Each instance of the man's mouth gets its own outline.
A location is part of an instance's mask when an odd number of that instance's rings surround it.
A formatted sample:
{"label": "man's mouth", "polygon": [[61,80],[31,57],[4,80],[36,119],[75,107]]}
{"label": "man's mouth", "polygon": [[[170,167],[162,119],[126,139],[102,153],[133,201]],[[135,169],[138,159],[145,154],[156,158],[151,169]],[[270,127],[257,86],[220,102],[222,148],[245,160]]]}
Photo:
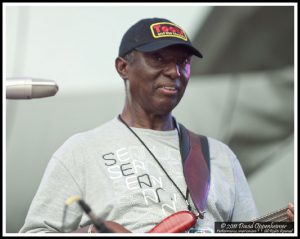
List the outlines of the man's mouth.
{"label": "man's mouth", "polygon": [[178,87],[174,86],[163,86],[159,87],[160,92],[166,95],[173,95],[178,93]]}
{"label": "man's mouth", "polygon": [[163,88],[169,91],[176,91],[177,93],[177,88],[175,87],[167,86],[163,86]]}

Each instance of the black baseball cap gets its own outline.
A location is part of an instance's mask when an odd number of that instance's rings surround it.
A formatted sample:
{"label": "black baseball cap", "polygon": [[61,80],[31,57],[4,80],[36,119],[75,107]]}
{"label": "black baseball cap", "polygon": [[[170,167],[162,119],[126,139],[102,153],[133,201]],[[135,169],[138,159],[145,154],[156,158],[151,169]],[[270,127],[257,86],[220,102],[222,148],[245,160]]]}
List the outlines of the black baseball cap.
{"label": "black baseball cap", "polygon": [[135,24],[129,28],[122,38],[121,43],[119,49],[119,56],[123,57],[127,54],[133,50],[144,52],[150,52],[154,51],[173,45],[181,45],[185,46],[190,50],[192,54],[202,58],[202,54],[194,47],[192,45],[187,35],[181,27],[166,19],[162,18],[147,18],[139,21]]}

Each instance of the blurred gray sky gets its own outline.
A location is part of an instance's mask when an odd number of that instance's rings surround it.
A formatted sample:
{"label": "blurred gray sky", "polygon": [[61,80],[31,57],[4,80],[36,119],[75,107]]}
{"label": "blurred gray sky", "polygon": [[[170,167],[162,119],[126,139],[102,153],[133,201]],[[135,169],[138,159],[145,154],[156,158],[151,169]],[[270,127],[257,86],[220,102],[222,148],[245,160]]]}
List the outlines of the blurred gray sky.
{"label": "blurred gray sky", "polygon": [[192,38],[211,9],[211,6],[188,6],[167,4],[160,6],[143,4],[128,6],[109,6],[101,4],[84,4],[72,6],[72,4],[42,4],[42,6],[31,4],[27,6],[6,6],[6,46],[7,52],[6,56],[7,64],[7,77],[28,76],[52,79],[59,83],[61,93],[65,93],[85,90],[89,91],[100,88],[105,89],[123,88],[123,83],[115,71],[114,63],[122,36],[128,28],[142,18],[155,17],[167,18],[181,26],[188,34]]}

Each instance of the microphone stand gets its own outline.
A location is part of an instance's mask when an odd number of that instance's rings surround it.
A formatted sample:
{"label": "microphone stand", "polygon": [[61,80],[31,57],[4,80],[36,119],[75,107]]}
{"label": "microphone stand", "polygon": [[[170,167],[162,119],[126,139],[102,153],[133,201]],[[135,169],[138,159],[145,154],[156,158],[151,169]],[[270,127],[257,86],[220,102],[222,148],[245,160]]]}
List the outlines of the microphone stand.
{"label": "microphone stand", "polygon": [[113,231],[107,227],[106,226],[103,220],[97,217],[96,216],[92,211],[90,207],[81,199],[77,201],[79,202],[78,203],[86,214],[87,214],[95,226],[98,231],[98,232],[105,233],[113,233]]}

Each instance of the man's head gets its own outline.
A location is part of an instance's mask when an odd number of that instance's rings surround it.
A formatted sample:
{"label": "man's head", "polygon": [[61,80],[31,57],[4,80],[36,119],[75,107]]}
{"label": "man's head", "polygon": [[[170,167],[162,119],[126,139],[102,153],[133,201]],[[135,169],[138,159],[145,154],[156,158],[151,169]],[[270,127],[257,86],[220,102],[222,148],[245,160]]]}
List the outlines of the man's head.
{"label": "man's head", "polygon": [[119,54],[116,60],[116,69],[125,82],[126,90],[126,101],[127,107],[147,112],[161,115],[170,113],[179,102],[183,95],[190,77],[190,65],[192,54],[202,58],[201,53],[193,47],[185,32],[178,26],[166,19],[156,18],[151,19],[145,19],[140,21],[131,27],[124,35],[120,45]]}

